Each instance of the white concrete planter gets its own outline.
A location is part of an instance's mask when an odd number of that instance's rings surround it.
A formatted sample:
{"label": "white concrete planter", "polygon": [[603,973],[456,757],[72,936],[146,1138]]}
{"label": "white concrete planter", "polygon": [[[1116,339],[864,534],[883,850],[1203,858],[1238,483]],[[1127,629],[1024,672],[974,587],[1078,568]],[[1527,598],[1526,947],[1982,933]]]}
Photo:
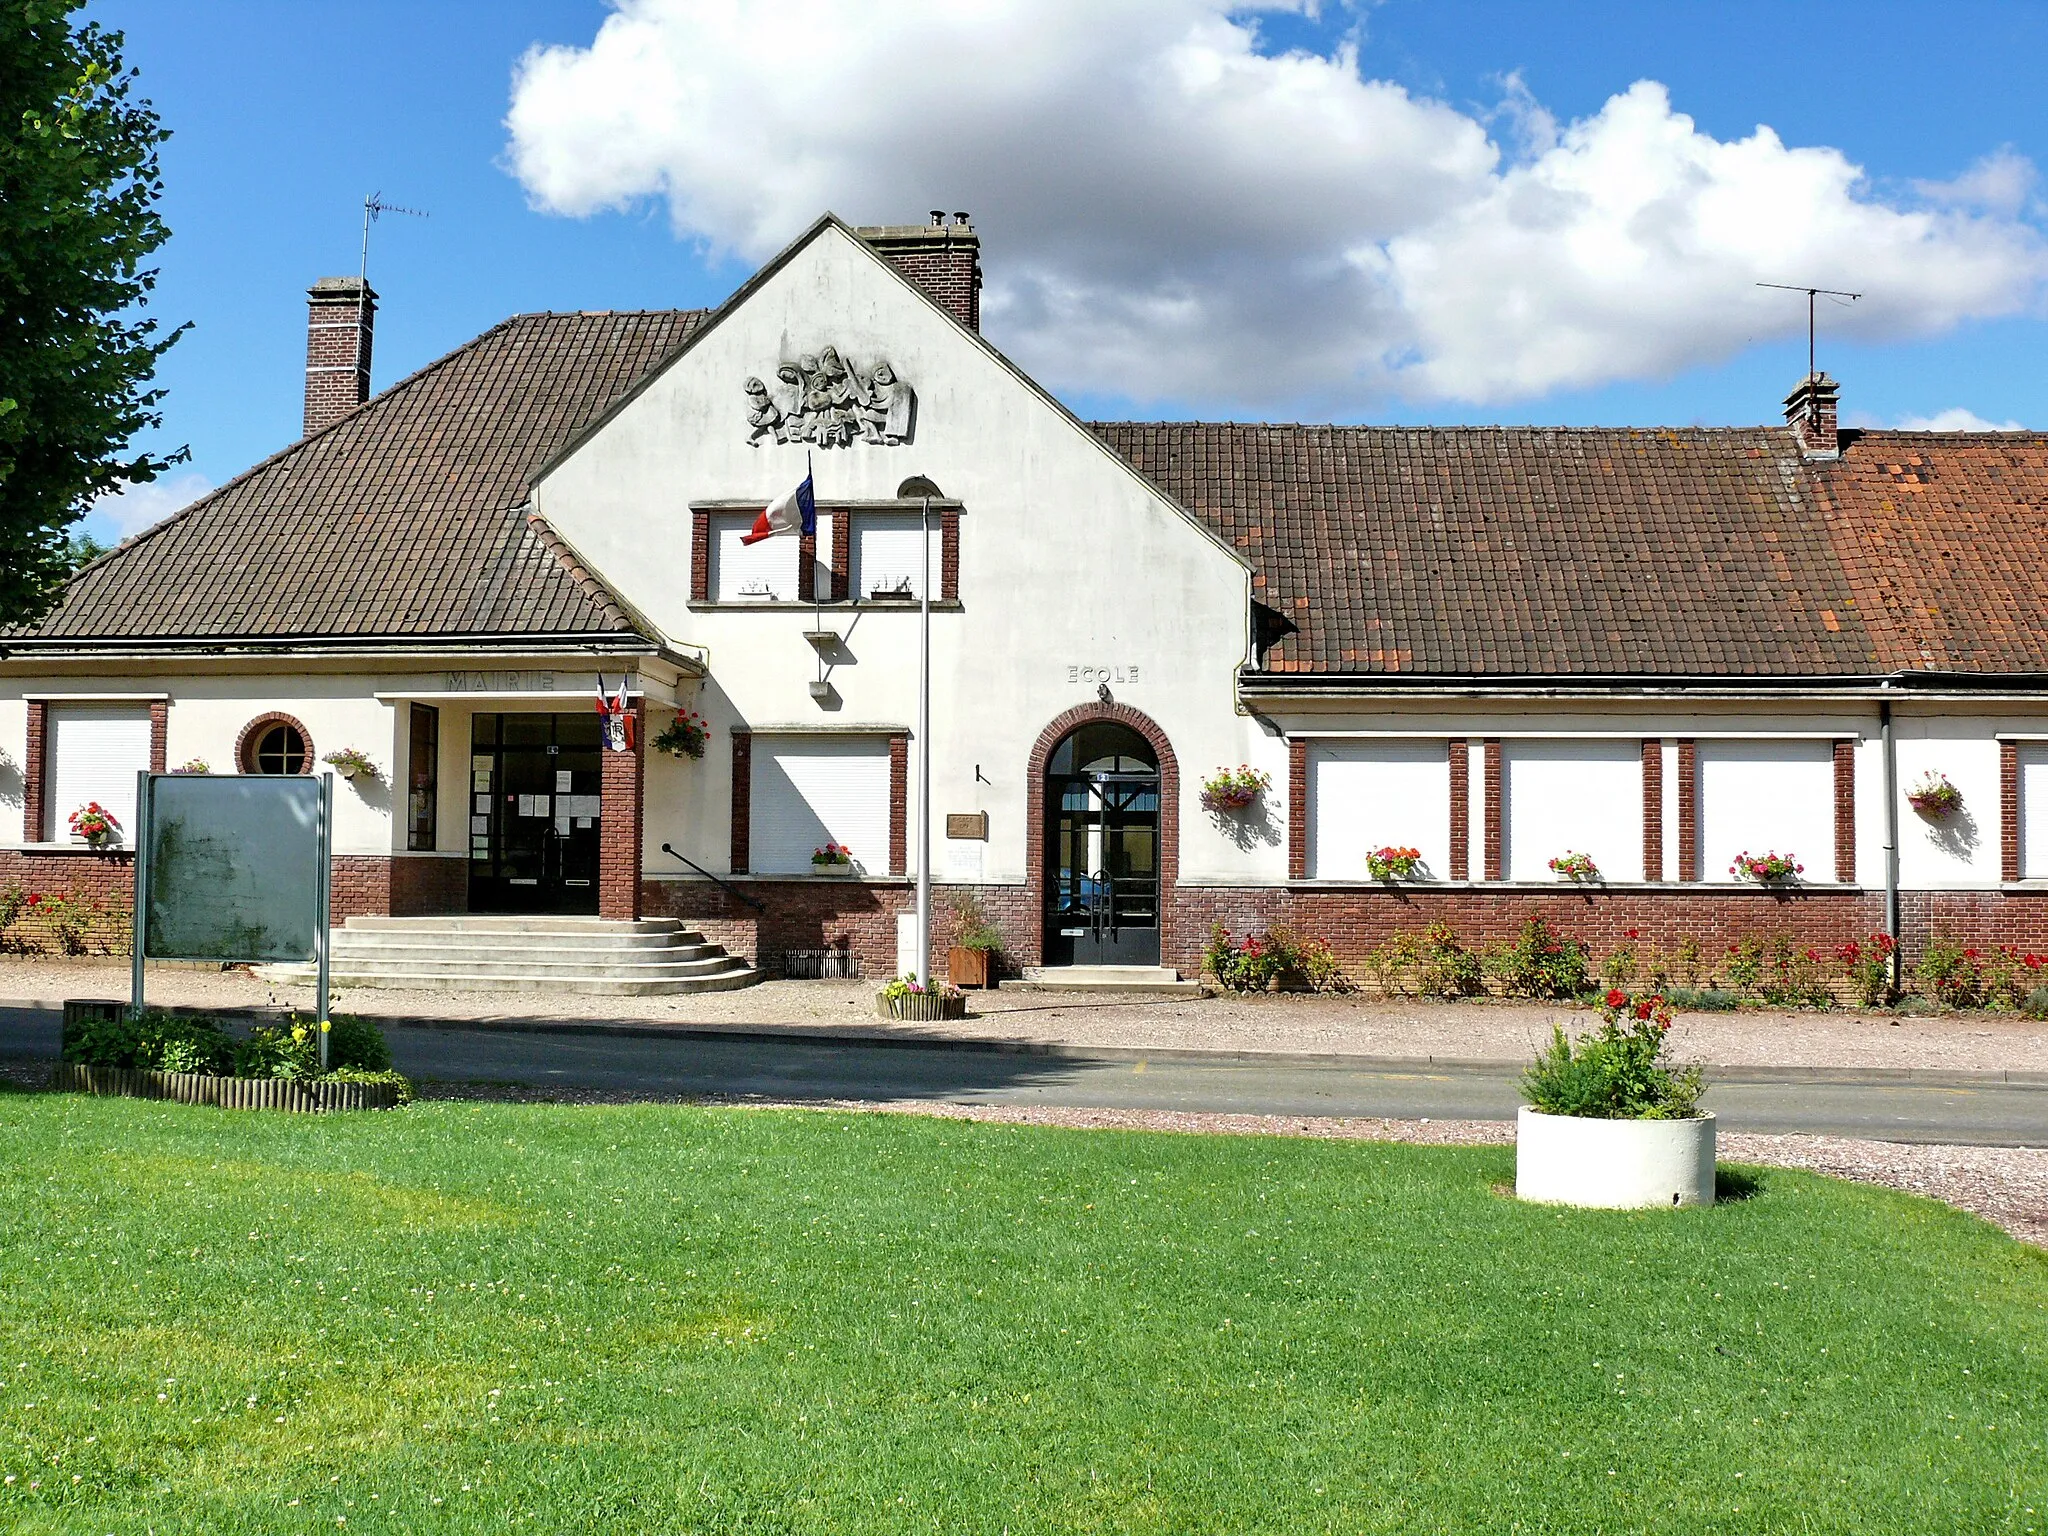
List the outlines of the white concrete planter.
{"label": "white concrete planter", "polygon": [[1524,1105],[1518,1115],[1516,1194],[1526,1200],[1601,1208],[1633,1208],[1712,1204],[1715,1198],[1716,1122],[1712,1113],[1688,1120],[1602,1119],[1542,1114]]}

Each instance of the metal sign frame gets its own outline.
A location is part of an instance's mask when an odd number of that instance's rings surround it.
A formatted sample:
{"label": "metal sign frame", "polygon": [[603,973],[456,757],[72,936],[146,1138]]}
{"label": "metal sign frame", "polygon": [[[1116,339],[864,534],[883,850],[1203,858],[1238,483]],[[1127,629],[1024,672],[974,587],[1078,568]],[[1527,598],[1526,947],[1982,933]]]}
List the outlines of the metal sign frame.
{"label": "metal sign frame", "polygon": [[[139,1015],[145,1007],[145,976],[151,872],[149,854],[154,816],[154,785],[158,780],[185,776],[138,771],[132,935],[131,1012]],[[333,775],[321,774],[318,802],[317,859],[313,912],[314,954],[304,957],[313,961],[316,969],[316,1019],[323,1027],[328,1019],[329,996],[333,805]],[[329,1033],[324,1027],[318,1030],[319,1063],[322,1073],[329,1068]]]}

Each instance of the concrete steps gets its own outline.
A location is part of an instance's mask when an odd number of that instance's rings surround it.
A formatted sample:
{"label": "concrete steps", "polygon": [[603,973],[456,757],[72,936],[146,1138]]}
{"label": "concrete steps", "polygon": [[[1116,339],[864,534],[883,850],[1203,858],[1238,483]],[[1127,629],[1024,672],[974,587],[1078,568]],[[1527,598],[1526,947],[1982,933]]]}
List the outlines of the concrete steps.
{"label": "concrete steps", "polygon": [[[531,917],[471,916],[419,918],[353,917],[331,934],[330,979],[332,986],[497,992],[566,992],[596,995],[658,995],[734,990],[760,982],[761,973],[675,920],[609,921],[592,917],[540,915]],[[255,973],[264,979],[303,984],[313,979],[312,965],[260,966]]]}
{"label": "concrete steps", "polygon": [[1023,970],[1021,983],[1010,983],[1044,991],[1130,992],[1160,995],[1200,996],[1206,993],[1200,982],[1183,980],[1175,969],[1159,966],[1115,965],[1077,965],[1061,967],[1028,967]]}

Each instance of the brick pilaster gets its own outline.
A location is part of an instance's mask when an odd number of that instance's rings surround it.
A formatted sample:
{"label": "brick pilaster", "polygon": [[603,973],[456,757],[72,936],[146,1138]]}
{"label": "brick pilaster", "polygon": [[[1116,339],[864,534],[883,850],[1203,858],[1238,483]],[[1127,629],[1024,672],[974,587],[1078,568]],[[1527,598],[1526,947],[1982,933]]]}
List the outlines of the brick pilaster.
{"label": "brick pilaster", "polygon": [[1503,878],[1503,749],[1499,739],[1485,739],[1484,744],[1483,777],[1483,837],[1484,879],[1495,882]]}
{"label": "brick pilaster", "polygon": [[850,594],[850,554],[852,538],[850,508],[839,507],[830,509],[832,540],[830,600],[836,603],[846,602]]}
{"label": "brick pilaster", "polygon": [[741,874],[749,872],[750,864],[751,734],[750,730],[731,729],[730,866],[732,873]]}
{"label": "brick pilaster", "polygon": [[960,513],[956,510],[946,510],[941,513],[942,548],[941,553],[941,590],[939,596],[941,601],[954,602],[959,600],[959,567]]}
{"label": "brick pilaster", "polygon": [[1288,738],[1288,874],[1290,879],[1299,880],[1308,877],[1308,742],[1301,738]]}
{"label": "brick pilaster", "polygon": [[692,509],[690,601],[705,602],[710,601],[710,580],[711,528],[709,510]]}
{"label": "brick pilaster", "polygon": [[1450,803],[1449,807],[1450,847],[1448,877],[1456,882],[1470,879],[1470,776],[1469,743],[1465,738],[1453,738],[1448,742]]}
{"label": "brick pilaster", "polygon": [[2009,883],[2021,879],[2019,747],[2015,741],[2001,741],[2000,746],[2000,845],[2001,879]]}
{"label": "brick pilaster", "polygon": [[1700,879],[1699,860],[1697,768],[1696,741],[1682,738],[1678,743],[1678,877],[1681,882],[1696,882]]}
{"label": "brick pilaster", "polygon": [[630,706],[630,747],[624,752],[602,751],[600,787],[599,916],[612,920],[636,920],[640,917],[645,762],[644,703],[635,700]]}
{"label": "brick pilaster", "polygon": [[44,841],[46,834],[46,749],[47,705],[41,701],[30,701],[27,706],[27,730],[23,768],[24,784],[24,808],[23,841],[33,843]]}
{"label": "brick pilaster", "polygon": [[1834,791],[1834,860],[1836,881],[1852,885],[1856,878],[1855,823],[1855,740],[1843,739],[1833,743]]}
{"label": "brick pilaster", "polygon": [[[901,876],[907,873],[908,816],[907,811],[908,781],[908,736],[899,732],[889,736],[889,875]],[[920,751],[928,750],[928,744],[920,743]]]}
{"label": "brick pilaster", "polygon": [[816,602],[817,540],[815,532],[809,533],[799,532],[797,599],[802,602]]}
{"label": "brick pilaster", "polygon": [[1641,744],[1643,849],[1642,854],[1643,880],[1654,883],[1663,881],[1663,760],[1661,739],[1645,739]]}
{"label": "brick pilaster", "polygon": [[157,700],[150,703],[150,728],[149,771],[153,773],[166,772],[167,749],[168,701]]}

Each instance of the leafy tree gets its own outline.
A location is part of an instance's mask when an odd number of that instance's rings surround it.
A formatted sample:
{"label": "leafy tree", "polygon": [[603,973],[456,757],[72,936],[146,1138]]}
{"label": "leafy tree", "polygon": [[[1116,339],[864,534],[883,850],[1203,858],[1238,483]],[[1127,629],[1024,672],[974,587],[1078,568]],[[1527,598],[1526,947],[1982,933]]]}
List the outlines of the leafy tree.
{"label": "leafy tree", "polygon": [[162,191],[156,149],[167,137],[148,101],[131,96],[137,76],[121,61],[122,34],[73,20],[69,0],[0,0],[0,623],[31,621],[47,611],[75,566],[69,531],[95,497],[124,484],[147,482],[188,455],[133,452],[128,444],[140,430],[161,426],[161,390],[149,386],[157,361],[185,328],[160,335],[158,321],[140,315],[157,273],[141,264],[169,235],[155,208]]}

